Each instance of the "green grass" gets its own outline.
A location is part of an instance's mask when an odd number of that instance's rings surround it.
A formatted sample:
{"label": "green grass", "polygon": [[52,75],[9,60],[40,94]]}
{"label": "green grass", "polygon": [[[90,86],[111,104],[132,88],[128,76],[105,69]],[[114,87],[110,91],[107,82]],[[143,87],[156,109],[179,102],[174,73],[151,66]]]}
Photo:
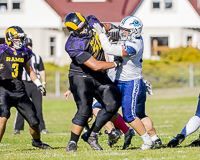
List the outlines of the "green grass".
{"label": "green grass", "polygon": [[31,137],[29,133],[27,122],[25,125],[25,130],[19,135],[12,135],[13,131],[13,124],[16,110],[12,107],[11,111],[12,113],[10,118],[7,123],[6,131],[2,140],[2,144],[0,146],[0,160],[10,159],[8,160],[17,159],[67,159],[81,160],[84,159],[93,160],[102,159],[106,160],[111,159],[118,160],[116,159],[130,160],[135,159],[147,160],[158,159],[156,160],[165,159],[200,159],[200,147],[195,147],[191,148],[186,146],[198,137],[199,131],[198,131],[187,137],[183,143],[176,148],[167,148],[166,145],[174,136],[180,132],[190,117],[195,114],[198,99],[195,97],[183,97],[185,98],[167,99],[148,99],[146,105],[146,114],[150,116],[154,122],[157,133],[163,142],[163,147],[145,151],[141,151],[137,150],[143,143],[141,138],[137,135],[132,139],[132,143],[127,150],[121,150],[123,143],[123,136],[114,147],[110,148],[107,144],[107,136],[104,132],[104,128],[100,131],[103,133],[99,138],[99,142],[104,149],[104,151],[95,151],[86,143],[81,139],[79,140],[78,147],[78,151],[73,153],[66,153],[65,148],[70,138],[71,126],[71,119],[76,111],[76,107],[74,101],[63,101],[45,100],[44,103],[43,111],[47,129],[51,131],[51,134],[42,135],[42,141],[51,145],[55,149],[51,150],[45,150],[37,149],[31,146]]}

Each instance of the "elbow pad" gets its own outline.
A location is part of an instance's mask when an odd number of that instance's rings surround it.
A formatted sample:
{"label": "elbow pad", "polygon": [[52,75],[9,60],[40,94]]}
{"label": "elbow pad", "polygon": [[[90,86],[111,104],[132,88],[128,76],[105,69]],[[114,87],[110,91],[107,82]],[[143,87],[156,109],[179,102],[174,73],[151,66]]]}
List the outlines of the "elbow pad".
{"label": "elbow pad", "polygon": [[103,50],[108,54],[122,57],[123,55],[122,50],[122,46],[120,45],[112,45],[109,41],[106,35],[104,34],[100,34],[99,36]]}

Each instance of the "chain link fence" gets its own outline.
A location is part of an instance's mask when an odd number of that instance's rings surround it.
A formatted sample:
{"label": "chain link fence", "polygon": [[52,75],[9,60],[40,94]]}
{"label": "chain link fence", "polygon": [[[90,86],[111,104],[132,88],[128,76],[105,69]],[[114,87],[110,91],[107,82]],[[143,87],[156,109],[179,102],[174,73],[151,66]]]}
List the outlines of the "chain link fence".
{"label": "chain link fence", "polygon": [[[198,63],[194,63],[166,65],[148,66],[143,66],[143,73],[144,79],[147,79],[153,86],[153,88],[175,88],[188,87],[192,88],[193,87],[200,86],[200,62]],[[64,71],[66,72],[46,72],[47,85],[46,88],[48,93],[52,93],[57,96],[59,96],[62,94],[69,88],[68,71]]]}

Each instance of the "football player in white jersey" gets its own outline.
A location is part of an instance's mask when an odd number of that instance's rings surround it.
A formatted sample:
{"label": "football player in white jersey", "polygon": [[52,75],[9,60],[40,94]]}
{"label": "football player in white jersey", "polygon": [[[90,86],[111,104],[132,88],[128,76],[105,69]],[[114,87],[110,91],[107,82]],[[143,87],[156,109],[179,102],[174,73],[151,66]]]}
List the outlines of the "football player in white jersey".
{"label": "football player in white jersey", "polygon": [[126,122],[140,135],[144,142],[144,143],[139,149],[143,150],[150,149],[155,145],[162,145],[161,139],[157,136],[155,128],[153,126],[153,122],[145,113],[146,90],[146,86],[143,81],[142,72],[142,67],[143,45],[143,40],[141,34],[142,29],[143,25],[140,19],[134,16],[128,16],[121,21],[119,35],[120,33],[120,38],[117,45],[112,45],[109,41],[105,33],[105,29],[98,24],[94,24],[94,28],[96,29],[100,39],[102,47],[107,54],[110,54],[124,58],[122,64],[119,68],[118,66],[116,77],[116,82],[120,91],[122,95],[122,107],[123,117]]}

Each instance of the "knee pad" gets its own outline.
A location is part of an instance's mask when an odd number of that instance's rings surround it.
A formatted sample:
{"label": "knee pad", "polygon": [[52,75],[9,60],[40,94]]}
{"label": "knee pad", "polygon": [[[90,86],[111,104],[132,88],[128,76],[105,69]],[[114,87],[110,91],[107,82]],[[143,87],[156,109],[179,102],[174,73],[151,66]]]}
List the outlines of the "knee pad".
{"label": "knee pad", "polygon": [[28,122],[28,123],[31,127],[35,127],[39,126],[40,122],[38,118],[39,117],[32,117],[34,116],[30,117],[30,120],[26,122]]}
{"label": "knee pad", "polygon": [[72,118],[72,123],[73,123],[80,126],[85,126],[87,123],[88,119],[90,116],[85,117],[81,116],[76,113],[73,119]]}
{"label": "knee pad", "polygon": [[101,109],[98,113],[96,119],[96,125],[98,128],[102,128],[112,117],[114,114],[112,113],[107,112],[105,109]]}
{"label": "knee pad", "polygon": [[105,108],[107,112],[115,114],[118,110],[120,107],[119,103],[115,102],[108,104]]}

